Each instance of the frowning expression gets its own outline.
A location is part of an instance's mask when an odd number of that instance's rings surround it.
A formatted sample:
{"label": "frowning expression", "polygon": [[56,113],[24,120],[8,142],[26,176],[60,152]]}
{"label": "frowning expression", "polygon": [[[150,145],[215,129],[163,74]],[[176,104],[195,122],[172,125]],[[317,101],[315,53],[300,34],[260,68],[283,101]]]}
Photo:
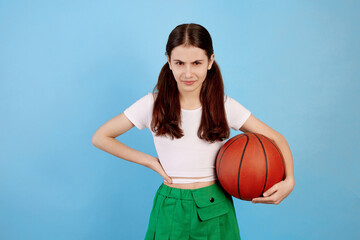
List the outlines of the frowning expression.
{"label": "frowning expression", "polygon": [[214,59],[214,54],[212,54],[209,60],[206,54],[206,51],[200,48],[192,46],[188,46],[180,45],[173,49],[171,53],[171,59],[167,56],[170,69],[171,69],[177,84],[179,92],[184,92],[195,91],[200,93],[201,88],[202,84],[206,78],[207,72],[212,66]]}

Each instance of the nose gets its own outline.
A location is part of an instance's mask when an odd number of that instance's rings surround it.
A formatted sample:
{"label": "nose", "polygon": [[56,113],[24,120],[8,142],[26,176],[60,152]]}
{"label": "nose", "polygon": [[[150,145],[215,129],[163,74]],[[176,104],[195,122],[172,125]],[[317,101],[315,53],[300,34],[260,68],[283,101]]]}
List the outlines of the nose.
{"label": "nose", "polygon": [[186,66],[185,71],[185,77],[187,78],[191,78],[192,76],[192,70],[191,66],[187,65],[189,66]]}

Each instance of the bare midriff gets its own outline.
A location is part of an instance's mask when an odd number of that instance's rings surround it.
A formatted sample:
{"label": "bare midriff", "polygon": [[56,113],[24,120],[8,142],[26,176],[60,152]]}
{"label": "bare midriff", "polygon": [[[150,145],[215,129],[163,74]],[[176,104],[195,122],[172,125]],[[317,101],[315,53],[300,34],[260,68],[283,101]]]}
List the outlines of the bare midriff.
{"label": "bare midriff", "polygon": [[[186,183],[173,183],[171,184],[165,181],[164,180],[164,184],[170,187],[176,188],[187,189],[195,189],[209,186],[217,182],[215,181],[217,180],[213,180],[213,181],[202,182]],[[173,179],[194,179],[200,179],[205,177],[170,177]]]}

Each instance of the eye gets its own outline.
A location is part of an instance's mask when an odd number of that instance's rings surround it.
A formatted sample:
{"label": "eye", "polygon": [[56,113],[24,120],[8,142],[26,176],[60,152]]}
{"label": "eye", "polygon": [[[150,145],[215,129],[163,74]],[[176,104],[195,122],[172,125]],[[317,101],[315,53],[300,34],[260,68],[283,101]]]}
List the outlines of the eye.
{"label": "eye", "polygon": [[196,65],[200,65],[202,63],[198,62],[193,63]]}
{"label": "eye", "polygon": [[176,64],[180,65],[184,63],[181,62],[176,62]]}

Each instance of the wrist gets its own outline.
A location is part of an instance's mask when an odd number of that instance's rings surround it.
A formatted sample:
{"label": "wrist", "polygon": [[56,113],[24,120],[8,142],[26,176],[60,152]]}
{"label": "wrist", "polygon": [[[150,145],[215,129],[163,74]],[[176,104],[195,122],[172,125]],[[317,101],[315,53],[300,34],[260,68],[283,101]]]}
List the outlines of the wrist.
{"label": "wrist", "polygon": [[145,162],[144,166],[152,169],[157,162],[157,158],[154,157],[150,155],[146,155],[145,158]]}
{"label": "wrist", "polygon": [[284,181],[285,182],[292,186],[293,188],[295,184],[294,176],[289,176],[285,178]]}

